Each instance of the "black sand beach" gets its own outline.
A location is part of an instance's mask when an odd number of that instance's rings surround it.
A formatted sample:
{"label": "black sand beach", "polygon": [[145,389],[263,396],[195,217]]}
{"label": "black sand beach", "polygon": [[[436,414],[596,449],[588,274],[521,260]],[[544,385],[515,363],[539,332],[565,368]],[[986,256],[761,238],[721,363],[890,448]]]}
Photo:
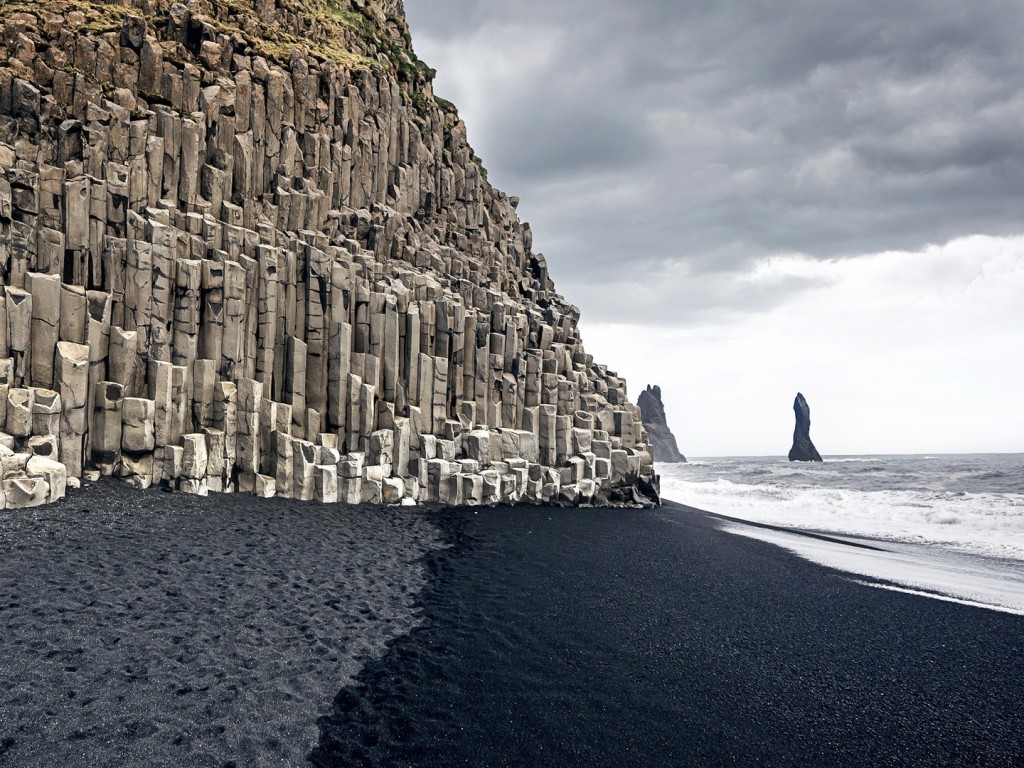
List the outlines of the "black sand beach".
{"label": "black sand beach", "polygon": [[425,583],[424,552],[443,545],[436,528],[416,512],[380,507],[350,509],[229,495],[201,498],[152,490],[143,493],[109,480],[72,493],[58,504],[29,511],[0,511],[0,766],[300,766],[317,740],[316,720],[368,659],[384,654],[387,642],[416,624],[413,601]]}
{"label": "black sand beach", "polygon": [[322,721],[322,742],[313,755],[316,765],[519,766],[946,766],[1024,764],[1024,618],[870,588],[763,543],[722,533],[708,515],[673,504],[648,512],[509,509],[451,513],[444,523],[457,546],[431,556],[434,579],[425,594],[425,625],[397,641],[385,657],[362,672],[359,686],[338,696],[333,714]]}
{"label": "black sand beach", "polygon": [[344,766],[1016,765],[1024,762],[1024,618],[865,587],[768,544],[723,533],[708,515],[673,504],[645,512],[538,508],[462,510],[344,510],[234,497],[198,499],[100,484],[46,510],[0,516],[0,623],[4,652],[0,678],[0,765],[293,765]]}

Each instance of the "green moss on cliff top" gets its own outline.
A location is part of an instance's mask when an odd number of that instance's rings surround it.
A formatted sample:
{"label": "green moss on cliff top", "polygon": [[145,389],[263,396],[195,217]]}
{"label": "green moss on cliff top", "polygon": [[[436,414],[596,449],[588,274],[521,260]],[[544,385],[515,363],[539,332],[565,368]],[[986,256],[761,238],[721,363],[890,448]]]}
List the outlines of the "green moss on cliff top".
{"label": "green moss on cliff top", "polygon": [[[285,64],[296,52],[351,68],[362,69],[377,64],[408,80],[429,78],[434,75],[412,52],[407,26],[401,17],[386,14],[372,3],[357,11],[344,0],[275,0],[270,13],[261,13],[254,0],[215,0],[190,4],[191,18],[197,23],[247,46],[254,52]],[[58,36],[63,26],[88,34],[100,34],[119,31],[126,15],[139,16],[163,39],[171,14],[172,0],[129,0],[125,3],[110,3],[99,0],[53,0],[44,4],[27,0],[0,0],[0,21],[14,19],[45,38]]]}
{"label": "green moss on cliff top", "polygon": [[[433,96],[429,87],[436,72],[414,54],[405,17],[388,11],[376,0],[357,8],[347,0],[237,0],[192,0],[187,8],[170,0],[123,0],[109,3],[102,0],[50,0],[47,4],[30,0],[0,0],[0,23],[13,22],[33,40],[39,52],[52,45],[66,46],[68,32],[92,37],[120,33],[127,16],[144,18],[149,32],[162,42],[164,60],[180,67],[187,63],[202,67],[200,52],[203,41],[218,41],[237,53],[263,56],[287,68],[296,56],[307,56],[352,70],[380,69],[391,74],[398,83],[413,114],[425,129],[439,119],[446,135],[460,122],[454,104]],[[0,60],[0,68],[14,68],[18,76],[34,81],[34,74],[26,62]],[[159,103],[165,96],[146,93],[146,100]],[[485,179],[487,173],[478,157],[473,157]],[[215,73],[211,69],[205,80],[210,83]],[[49,83],[37,83],[45,90]],[[67,69],[59,63],[50,66]]]}

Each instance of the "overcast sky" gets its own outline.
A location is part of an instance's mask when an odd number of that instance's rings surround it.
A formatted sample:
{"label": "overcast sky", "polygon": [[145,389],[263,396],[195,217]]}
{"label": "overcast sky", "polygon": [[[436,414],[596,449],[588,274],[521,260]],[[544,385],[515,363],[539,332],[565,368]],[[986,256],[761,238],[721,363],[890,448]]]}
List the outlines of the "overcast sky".
{"label": "overcast sky", "polygon": [[533,226],[535,250],[546,254],[558,290],[581,308],[587,349],[629,379],[633,400],[646,383],[660,383],[671,427],[687,455],[785,454],[792,438],[792,398],[802,390],[812,407],[812,436],[821,453],[1024,451],[1024,102],[1024,0],[845,0],[518,0],[407,0],[406,9],[418,55],[438,70],[435,92],[457,104],[493,184],[522,199],[518,213]]}

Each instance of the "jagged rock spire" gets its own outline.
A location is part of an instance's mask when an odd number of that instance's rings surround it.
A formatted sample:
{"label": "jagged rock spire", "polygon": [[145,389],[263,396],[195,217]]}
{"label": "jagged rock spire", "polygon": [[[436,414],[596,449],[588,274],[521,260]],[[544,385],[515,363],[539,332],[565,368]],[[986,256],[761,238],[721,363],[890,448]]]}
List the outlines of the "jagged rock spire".
{"label": "jagged rock spire", "polygon": [[679,450],[676,439],[667,423],[664,405],[661,399],[661,390],[658,385],[649,385],[639,396],[638,403],[641,413],[644,426],[651,440],[656,461],[667,463],[681,463],[686,462],[686,458]]}
{"label": "jagged rock spire", "polygon": [[798,393],[794,402],[795,424],[793,444],[788,457],[790,461],[822,461],[821,457],[810,438],[810,410],[806,400],[802,394]]}

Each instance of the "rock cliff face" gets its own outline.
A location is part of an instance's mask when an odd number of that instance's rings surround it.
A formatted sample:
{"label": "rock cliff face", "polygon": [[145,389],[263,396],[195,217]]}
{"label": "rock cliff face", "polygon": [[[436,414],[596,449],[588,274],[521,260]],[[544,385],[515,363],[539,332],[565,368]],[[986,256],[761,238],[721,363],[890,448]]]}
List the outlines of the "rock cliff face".
{"label": "rock cliff face", "polygon": [[790,461],[823,461],[817,450],[811,441],[809,433],[810,427],[810,414],[809,407],[803,395],[798,393],[794,402],[795,426],[793,444],[788,457]]}
{"label": "rock cliff face", "polygon": [[648,434],[652,445],[655,461],[667,463],[686,463],[686,457],[679,451],[675,437],[668,426],[664,407],[661,397],[660,386],[649,386],[640,394],[638,402],[644,427]]}
{"label": "rock cliff face", "polygon": [[454,107],[431,93],[432,71],[413,54],[401,0],[195,0],[187,5],[158,0],[124,0],[123,4],[60,0],[0,3],[0,450],[5,504],[24,507],[62,496],[67,478],[111,474],[142,488],[157,483],[193,493],[236,491],[326,501],[653,503],[658,491],[648,439],[622,379],[586,354],[577,331],[578,310],[556,293],[513,199],[490,186]]}

